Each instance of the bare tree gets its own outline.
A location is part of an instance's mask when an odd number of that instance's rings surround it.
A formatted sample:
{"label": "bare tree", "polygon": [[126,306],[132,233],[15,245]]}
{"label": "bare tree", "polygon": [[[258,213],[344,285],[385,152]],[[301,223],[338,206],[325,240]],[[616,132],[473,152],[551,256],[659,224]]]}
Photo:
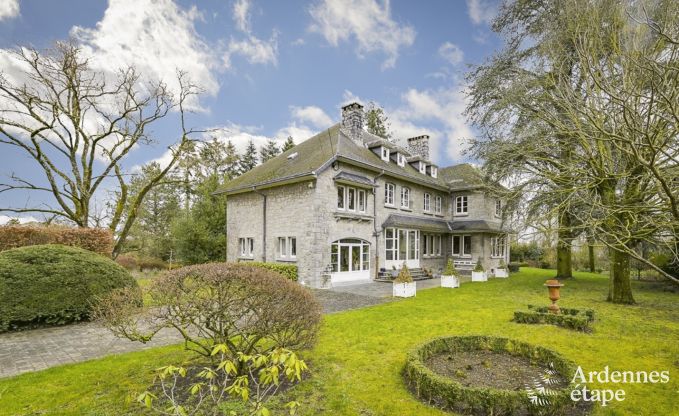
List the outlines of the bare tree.
{"label": "bare tree", "polygon": [[[0,143],[20,149],[32,160],[43,176],[43,180],[37,181],[13,174],[9,182],[0,184],[0,193],[13,191],[46,193],[53,202],[34,206],[0,206],[0,211],[19,213],[35,213],[62,218],[80,227],[87,227],[93,224],[98,213],[94,209],[97,194],[112,186],[117,189],[112,211],[108,222],[116,237],[112,257],[118,256],[136,217],[138,209],[147,193],[161,182],[167,173],[172,170],[183,150],[191,141],[191,135],[197,131],[187,128],[185,121],[186,103],[199,92],[184,73],[178,72],[180,90],[175,96],[164,83],[147,82],[131,67],[112,74],[92,69],[79,47],[72,43],[57,43],[54,49],[43,52],[28,48],[18,48],[9,54],[23,69],[26,80],[20,81],[12,80],[4,74],[0,75]],[[175,111],[179,114],[180,130],[177,141],[170,147],[171,155],[169,162],[131,197],[128,188],[130,175],[125,170],[124,161],[134,147],[153,144],[151,126]]]}

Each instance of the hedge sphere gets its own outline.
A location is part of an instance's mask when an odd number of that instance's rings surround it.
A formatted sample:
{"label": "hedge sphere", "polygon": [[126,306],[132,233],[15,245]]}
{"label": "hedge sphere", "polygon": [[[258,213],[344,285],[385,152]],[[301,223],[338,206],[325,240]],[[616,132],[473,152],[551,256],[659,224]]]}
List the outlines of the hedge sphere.
{"label": "hedge sphere", "polygon": [[0,253],[0,332],[15,327],[63,324],[88,319],[93,303],[97,297],[104,295],[117,288],[137,286],[135,279],[123,268],[110,259],[98,254],[78,248],[59,245],[37,245],[8,250]]}

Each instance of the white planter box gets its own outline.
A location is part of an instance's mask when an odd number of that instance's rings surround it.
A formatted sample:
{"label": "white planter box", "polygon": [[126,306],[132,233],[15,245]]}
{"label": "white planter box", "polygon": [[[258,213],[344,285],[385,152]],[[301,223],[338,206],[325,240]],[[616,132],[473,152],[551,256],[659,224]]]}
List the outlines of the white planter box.
{"label": "white planter box", "polygon": [[397,283],[393,282],[393,297],[402,297],[406,298],[408,297],[412,297],[416,295],[416,282],[404,283]]}
{"label": "white planter box", "polygon": [[509,274],[507,269],[495,269],[495,274],[494,274],[496,278],[508,278],[509,276]]}
{"label": "white planter box", "polygon": [[460,282],[458,277],[454,275],[442,275],[441,278],[441,287],[448,288],[457,288],[460,286]]}
{"label": "white planter box", "polygon": [[474,282],[483,282],[487,281],[487,276],[485,271],[483,272],[474,272],[473,270],[472,274],[472,278],[471,281]]}

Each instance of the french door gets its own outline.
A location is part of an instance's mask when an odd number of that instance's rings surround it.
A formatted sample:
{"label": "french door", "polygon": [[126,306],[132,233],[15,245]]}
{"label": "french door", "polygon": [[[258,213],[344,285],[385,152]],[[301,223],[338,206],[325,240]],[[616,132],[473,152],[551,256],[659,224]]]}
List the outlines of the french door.
{"label": "french door", "polygon": [[401,268],[404,261],[409,268],[418,268],[420,265],[420,234],[419,230],[413,230],[394,228],[387,228],[385,231],[386,245],[385,249],[386,253],[385,260],[385,265],[388,270],[394,267]]}

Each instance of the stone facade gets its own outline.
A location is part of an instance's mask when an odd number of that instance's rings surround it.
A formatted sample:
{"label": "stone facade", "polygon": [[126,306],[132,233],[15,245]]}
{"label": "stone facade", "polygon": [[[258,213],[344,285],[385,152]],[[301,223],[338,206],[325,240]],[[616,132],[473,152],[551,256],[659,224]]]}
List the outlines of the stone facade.
{"label": "stone facade", "polygon": [[[248,187],[242,185],[231,194],[227,193],[227,261],[261,261],[294,263],[298,265],[300,283],[314,287],[326,287],[351,281],[365,281],[389,273],[392,267],[399,267],[406,260],[411,267],[429,269],[436,273],[442,270],[449,258],[456,260],[469,271],[469,263],[480,259],[485,268],[492,273],[501,260],[509,261],[508,240],[500,254],[493,257],[492,244],[497,237],[507,238],[507,231],[503,229],[501,216],[496,215],[496,199],[477,186],[459,186],[469,183],[469,178],[461,182],[455,178],[441,179],[408,166],[397,166],[395,155],[418,156],[428,164],[428,135],[409,139],[409,151],[388,143],[367,152],[367,146],[375,146],[375,138],[362,131],[362,107],[355,103],[342,108],[343,119],[334,142],[328,145],[335,153],[314,170],[300,174],[286,176],[280,184],[261,182]],[[465,256],[453,254],[453,238],[466,235],[471,239],[471,253]],[[287,164],[305,161],[305,146],[298,146],[299,152],[279,156],[277,162],[281,170]],[[466,214],[457,213],[455,200],[459,197],[467,197]],[[252,238],[252,253],[242,251],[241,242]],[[393,189],[393,204],[385,202],[386,187]],[[408,190],[409,204],[400,203],[404,188]],[[381,157],[386,145],[392,153],[388,161]],[[432,242],[441,247],[437,250],[424,250]],[[429,210],[425,210],[425,194],[429,195]],[[441,202],[440,213],[435,209],[438,196]],[[387,253],[387,244],[399,246]],[[294,243],[296,249],[293,257],[289,246]],[[265,171],[267,164],[258,168]],[[328,130],[323,137],[332,135]]]}

